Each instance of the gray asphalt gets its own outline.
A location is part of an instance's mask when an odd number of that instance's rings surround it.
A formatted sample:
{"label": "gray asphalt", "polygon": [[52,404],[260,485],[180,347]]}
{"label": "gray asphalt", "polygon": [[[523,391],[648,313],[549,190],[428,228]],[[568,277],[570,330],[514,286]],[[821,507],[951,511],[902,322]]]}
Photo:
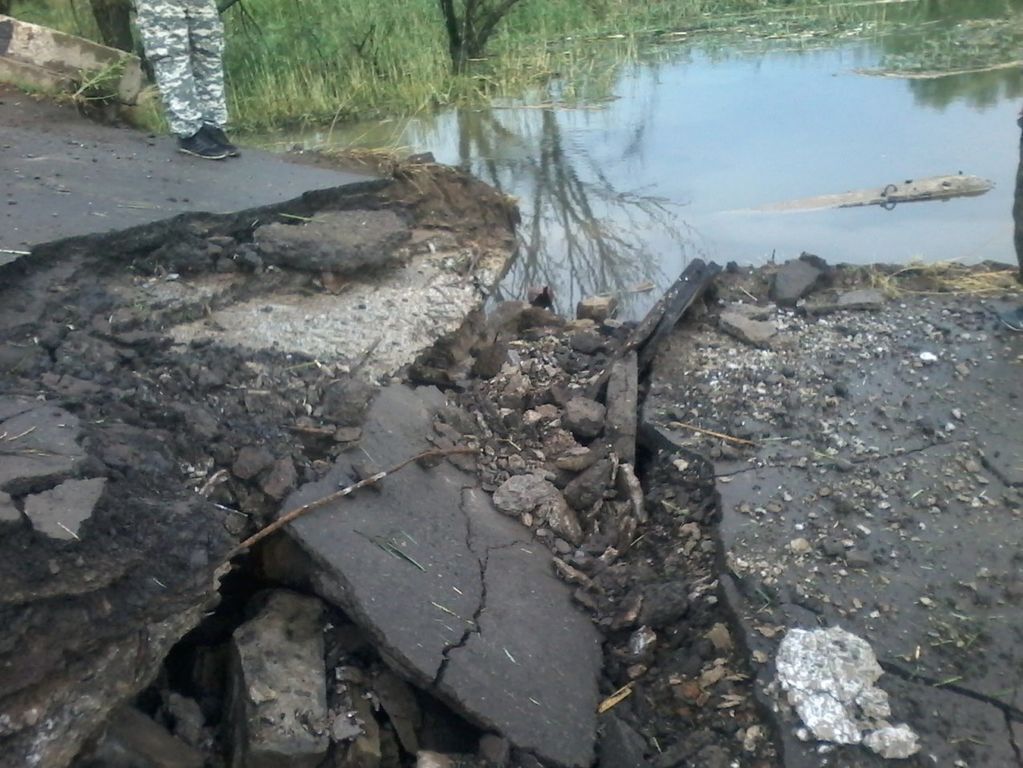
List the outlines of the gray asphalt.
{"label": "gray asphalt", "polygon": [[[3,180],[0,202],[0,251],[27,251],[43,243],[151,223],[185,213],[229,213],[288,201],[310,191],[336,188],[367,180],[367,176],[303,164],[263,151],[242,147],[242,157],[221,161],[202,160],[178,153],[174,137],[150,135],[131,128],[102,125],[83,118],[73,106],[53,104],[0,85],[0,176]],[[0,265],[12,259],[14,254],[0,252]]]}

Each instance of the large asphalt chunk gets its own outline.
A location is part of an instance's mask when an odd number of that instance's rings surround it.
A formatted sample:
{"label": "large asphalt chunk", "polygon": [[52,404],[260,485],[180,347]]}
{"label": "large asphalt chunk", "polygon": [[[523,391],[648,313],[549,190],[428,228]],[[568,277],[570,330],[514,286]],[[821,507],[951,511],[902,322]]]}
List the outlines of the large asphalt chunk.
{"label": "large asphalt chunk", "polygon": [[299,270],[349,272],[369,266],[377,266],[393,257],[394,251],[410,237],[409,227],[394,211],[355,210],[351,211],[334,211],[318,213],[308,222],[301,225],[272,223],[259,228],[255,234],[255,240],[264,262]]}
{"label": "large asphalt chunk", "polygon": [[[552,764],[583,767],[592,763],[601,654],[598,635],[588,620],[572,606],[568,589],[552,575],[547,552],[531,541],[528,530],[497,512],[487,495],[476,489],[476,478],[445,462],[426,469],[414,463],[384,480],[376,491],[361,492],[309,514],[292,525],[289,533],[314,560],[314,585],[319,593],[348,612],[376,641],[394,668],[415,684],[438,695],[470,720],[506,735],[513,744]],[[370,408],[359,449],[341,457],[324,480],[302,487],[285,503],[288,509],[326,495],[351,481],[350,463],[371,463],[383,469],[427,448],[435,410],[445,402],[439,390],[390,386],[381,391]]]}
{"label": "large asphalt chunk", "polygon": [[77,417],[57,406],[45,403],[37,403],[29,409],[23,401],[13,398],[0,398],[0,489],[12,494],[21,494],[35,490],[42,490],[68,477],[85,454],[76,441],[79,434],[79,423]]}

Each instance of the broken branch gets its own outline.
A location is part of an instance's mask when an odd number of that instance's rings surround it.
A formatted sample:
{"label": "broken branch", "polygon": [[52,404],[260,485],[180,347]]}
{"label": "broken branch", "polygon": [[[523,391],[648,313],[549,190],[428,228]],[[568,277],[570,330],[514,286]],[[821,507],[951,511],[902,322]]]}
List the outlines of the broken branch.
{"label": "broken branch", "polygon": [[244,540],[232,551],[231,556],[239,554],[296,519],[312,511],[349,495],[360,488],[375,484],[390,475],[399,471],[411,463],[434,458],[439,458],[459,454],[475,453],[477,449],[466,447],[428,450],[406,459],[388,469],[369,476],[338,491],[289,511],[251,536]]}

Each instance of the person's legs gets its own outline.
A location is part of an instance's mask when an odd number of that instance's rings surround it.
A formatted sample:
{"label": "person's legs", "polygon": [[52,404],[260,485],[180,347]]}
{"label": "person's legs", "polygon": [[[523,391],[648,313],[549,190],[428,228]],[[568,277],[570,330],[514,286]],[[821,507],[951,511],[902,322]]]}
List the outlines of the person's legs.
{"label": "person's legs", "polygon": [[191,59],[188,21],[184,4],[181,0],[145,0],[137,4],[137,24],[147,59],[151,65],[165,106],[165,111],[171,132],[183,140],[194,135],[202,128],[203,117],[196,92]]}
{"label": "person's legs", "polygon": [[199,107],[203,122],[217,128],[223,128],[228,120],[225,93],[223,68],[224,30],[214,0],[187,0],[192,68]]}

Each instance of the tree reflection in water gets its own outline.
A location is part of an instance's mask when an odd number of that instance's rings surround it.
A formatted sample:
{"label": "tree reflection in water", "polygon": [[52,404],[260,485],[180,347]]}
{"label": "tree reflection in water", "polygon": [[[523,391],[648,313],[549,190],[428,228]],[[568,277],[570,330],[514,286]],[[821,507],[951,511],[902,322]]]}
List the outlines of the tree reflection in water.
{"label": "tree reflection in water", "polygon": [[[692,254],[691,232],[680,217],[679,205],[639,190],[617,189],[604,168],[584,147],[566,147],[558,117],[566,110],[521,108],[505,110],[476,111],[462,110],[457,114],[459,165],[506,193],[518,198],[523,220],[519,230],[519,256],[498,289],[497,298],[524,298],[530,286],[550,285],[554,291],[556,308],[563,313],[572,313],[579,298],[607,292],[619,296],[622,316],[636,315],[657,296],[643,297],[657,287],[665,285],[668,277],[660,270],[666,259],[651,248],[651,243],[666,242],[677,248],[684,264]],[[611,150],[616,159],[624,159],[635,150],[637,137],[633,134],[620,150]]]}

